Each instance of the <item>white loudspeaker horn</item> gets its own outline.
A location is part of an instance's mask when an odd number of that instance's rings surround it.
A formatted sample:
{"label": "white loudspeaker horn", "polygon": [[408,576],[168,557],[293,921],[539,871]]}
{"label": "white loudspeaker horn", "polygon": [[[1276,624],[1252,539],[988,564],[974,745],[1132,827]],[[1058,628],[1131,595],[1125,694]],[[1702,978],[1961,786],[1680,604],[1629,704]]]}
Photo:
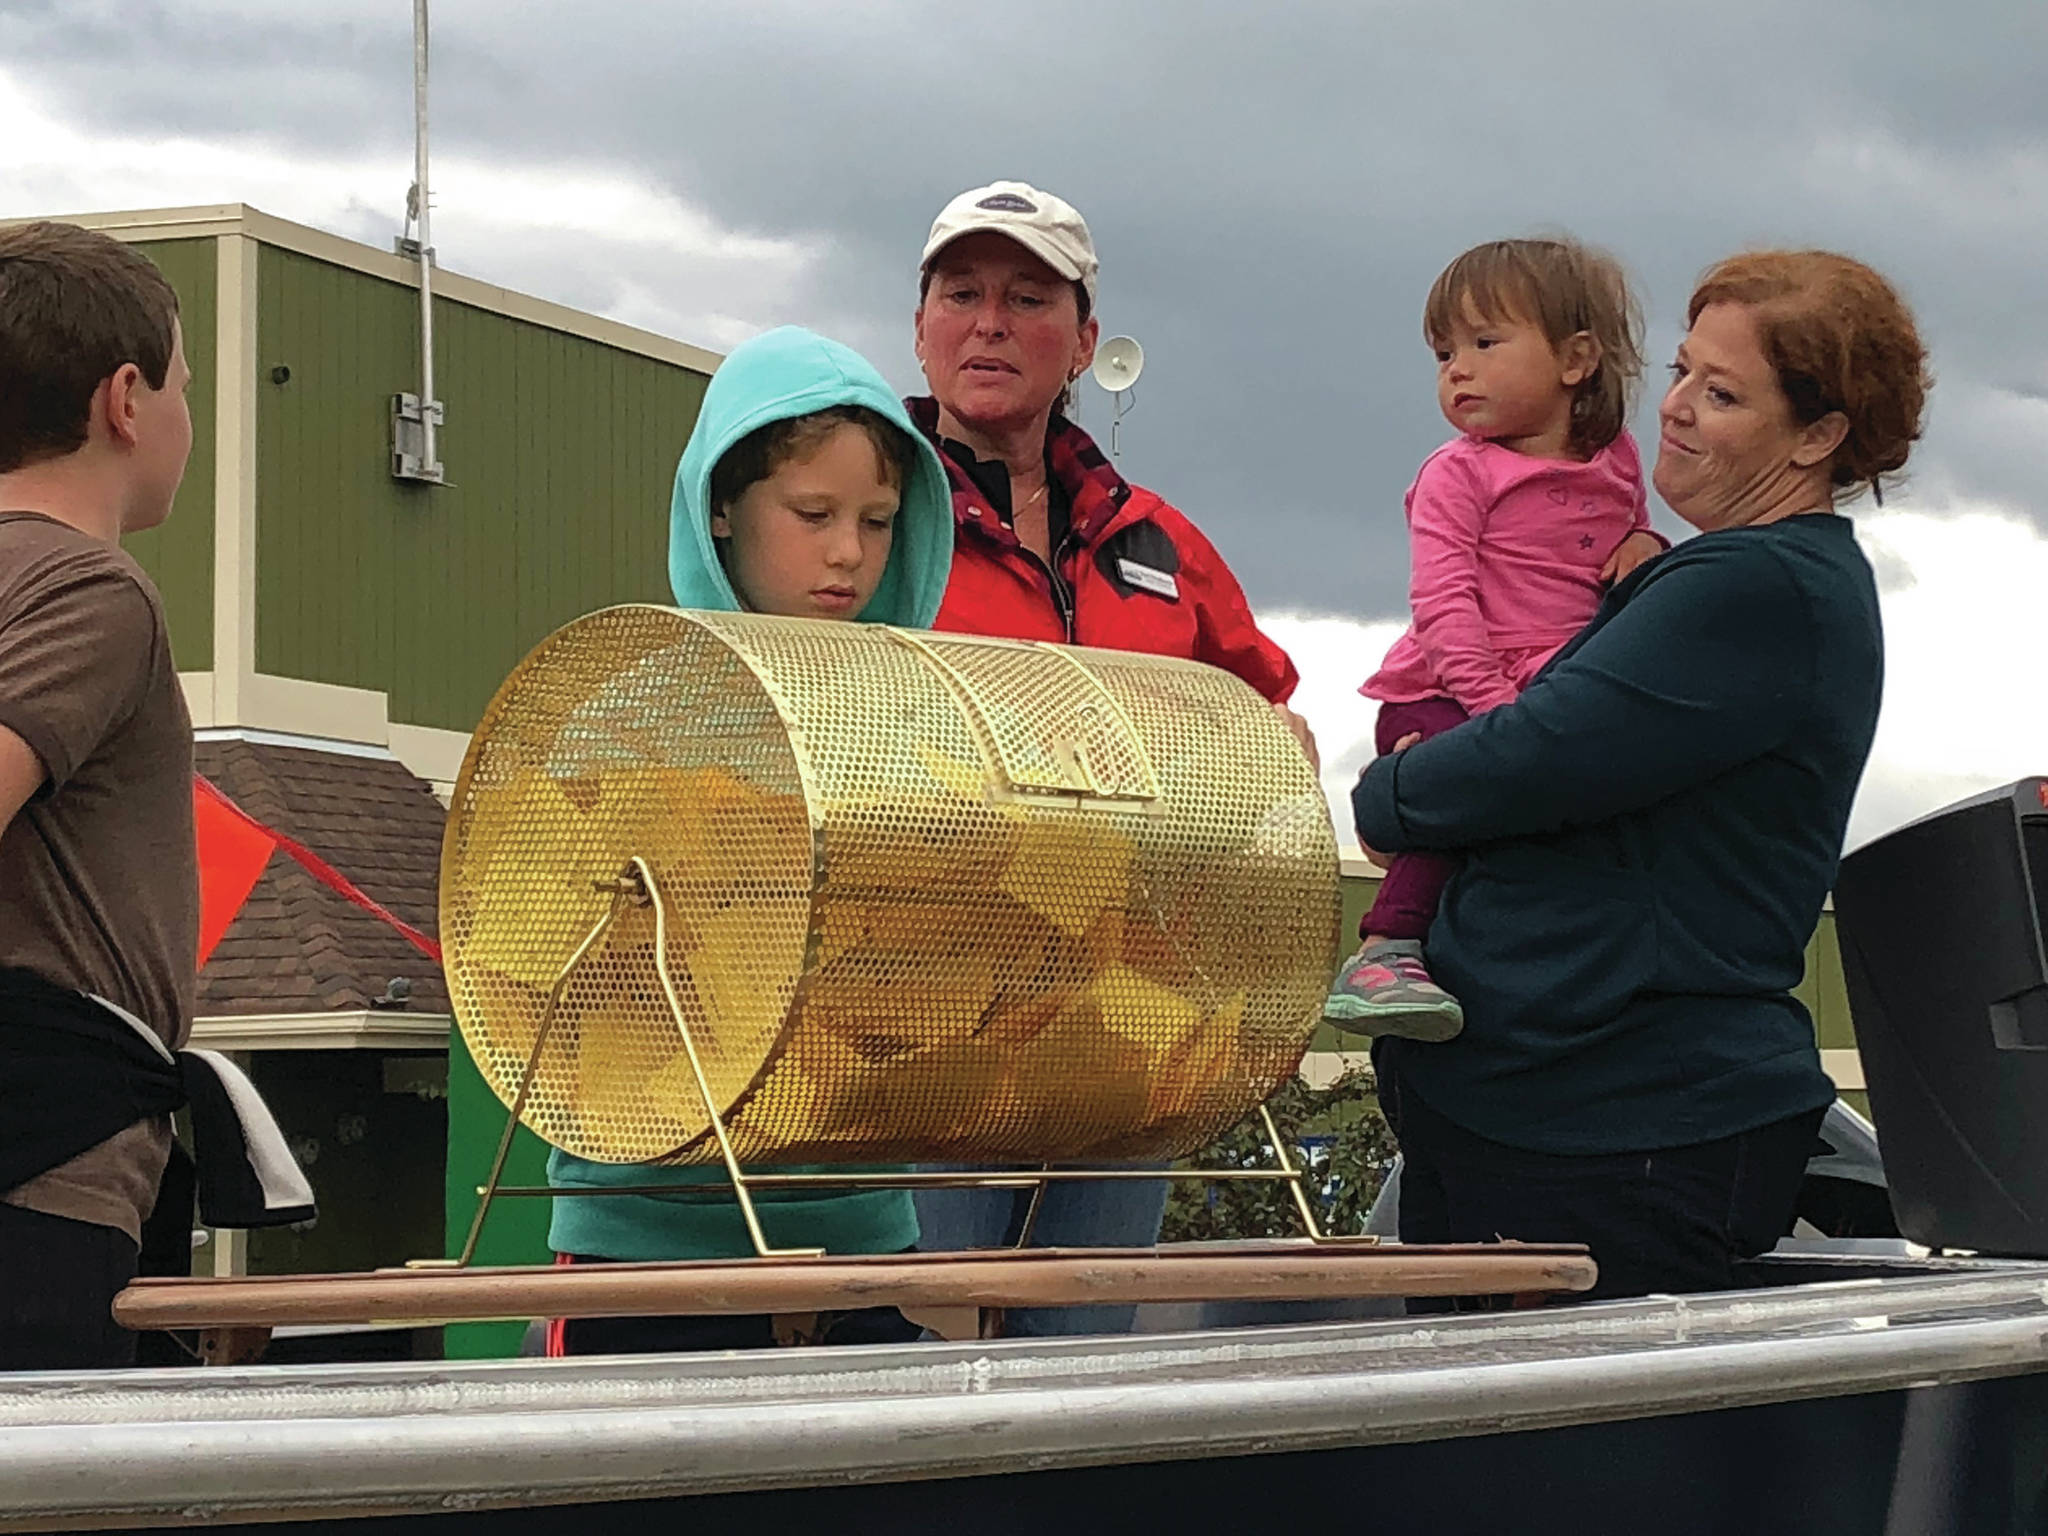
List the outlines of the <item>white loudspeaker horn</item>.
{"label": "white loudspeaker horn", "polygon": [[1102,342],[1096,352],[1092,368],[1093,379],[1104,389],[1113,392],[1120,392],[1133,387],[1143,369],[1144,351],[1136,339],[1126,336],[1115,336]]}

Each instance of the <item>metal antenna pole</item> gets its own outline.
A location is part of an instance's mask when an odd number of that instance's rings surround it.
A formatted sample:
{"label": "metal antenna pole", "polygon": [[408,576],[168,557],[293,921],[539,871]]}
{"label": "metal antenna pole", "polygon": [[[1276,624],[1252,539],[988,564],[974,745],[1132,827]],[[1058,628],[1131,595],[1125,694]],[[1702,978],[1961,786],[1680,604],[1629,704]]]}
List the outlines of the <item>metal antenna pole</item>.
{"label": "metal antenna pole", "polygon": [[415,156],[416,228],[419,267],[421,372],[421,462],[430,474],[438,472],[437,434],[431,273],[433,264],[430,225],[430,197],[428,172],[429,0],[414,0],[414,54],[416,141]]}

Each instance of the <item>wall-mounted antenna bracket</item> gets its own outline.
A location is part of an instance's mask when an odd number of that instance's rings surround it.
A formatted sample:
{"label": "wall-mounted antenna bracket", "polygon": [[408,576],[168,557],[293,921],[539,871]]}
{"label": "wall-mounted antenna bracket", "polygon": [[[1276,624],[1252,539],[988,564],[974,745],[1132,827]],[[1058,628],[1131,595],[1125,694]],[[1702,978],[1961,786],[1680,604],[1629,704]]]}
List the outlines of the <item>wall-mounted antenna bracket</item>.
{"label": "wall-mounted antenna bracket", "polygon": [[438,429],[445,423],[445,409],[438,400],[423,412],[419,396],[407,391],[393,395],[391,416],[392,472],[394,478],[436,484],[444,483],[443,467],[435,450]]}
{"label": "wall-mounted antenna bracket", "polygon": [[417,262],[420,305],[420,391],[393,395],[391,423],[391,465],[394,478],[431,484],[445,484],[437,437],[445,415],[434,386],[434,356],[432,274],[435,264],[430,232],[431,193],[428,172],[428,0],[414,0],[415,176],[407,195],[406,230],[393,242],[399,255]]}

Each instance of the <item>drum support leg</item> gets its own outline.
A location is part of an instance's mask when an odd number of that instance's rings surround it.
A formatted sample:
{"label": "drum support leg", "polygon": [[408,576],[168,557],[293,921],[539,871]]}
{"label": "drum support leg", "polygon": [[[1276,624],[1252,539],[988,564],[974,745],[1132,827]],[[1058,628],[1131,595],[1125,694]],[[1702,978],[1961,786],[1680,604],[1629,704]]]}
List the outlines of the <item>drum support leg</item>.
{"label": "drum support leg", "polygon": [[609,890],[613,898],[606,912],[581,942],[556,977],[543,1010],[532,1049],[524,1067],[485,1184],[480,1188],[478,1203],[462,1249],[456,1260],[412,1260],[408,1268],[467,1268],[472,1260],[489,1210],[499,1188],[504,1166],[556,1015],[560,998],[572,973],[615,920],[626,903],[645,905],[647,898],[623,880],[603,883],[600,888]]}
{"label": "drum support leg", "polygon": [[[1049,1181],[1040,1178],[1033,1186],[1031,1196],[1014,1247],[1021,1249],[1028,1247],[1037,1220],[1047,1194]],[[1046,1171],[1051,1165],[1042,1165],[1040,1171]]]}
{"label": "drum support leg", "polygon": [[1345,1235],[1324,1233],[1303,1185],[1303,1170],[1296,1169],[1286,1150],[1284,1141],[1267,1107],[1261,1104],[1258,1112],[1281,1175],[1285,1181],[1306,1236],[1315,1245],[1375,1245],[1380,1239],[1374,1234]]}
{"label": "drum support leg", "polygon": [[737,1158],[702,1065],[688,1021],[681,1006],[668,968],[665,905],[650,867],[642,857],[634,855],[622,880],[636,880],[655,913],[654,961],[667,1006],[681,1036],[692,1073],[755,1250],[759,1257],[816,1257],[825,1254],[822,1248],[772,1248],[768,1243],[751,1196],[748,1179]]}

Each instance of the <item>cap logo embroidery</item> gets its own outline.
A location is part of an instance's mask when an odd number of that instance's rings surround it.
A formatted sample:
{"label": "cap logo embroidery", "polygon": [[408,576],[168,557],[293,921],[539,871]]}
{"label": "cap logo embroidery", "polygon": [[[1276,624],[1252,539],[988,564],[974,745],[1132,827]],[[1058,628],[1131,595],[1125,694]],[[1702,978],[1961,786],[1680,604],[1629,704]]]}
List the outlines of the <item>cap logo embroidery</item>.
{"label": "cap logo embroidery", "polygon": [[1034,214],[1039,211],[1037,206],[1022,196],[1014,193],[997,193],[979,201],[975,207],[986,210]]}

